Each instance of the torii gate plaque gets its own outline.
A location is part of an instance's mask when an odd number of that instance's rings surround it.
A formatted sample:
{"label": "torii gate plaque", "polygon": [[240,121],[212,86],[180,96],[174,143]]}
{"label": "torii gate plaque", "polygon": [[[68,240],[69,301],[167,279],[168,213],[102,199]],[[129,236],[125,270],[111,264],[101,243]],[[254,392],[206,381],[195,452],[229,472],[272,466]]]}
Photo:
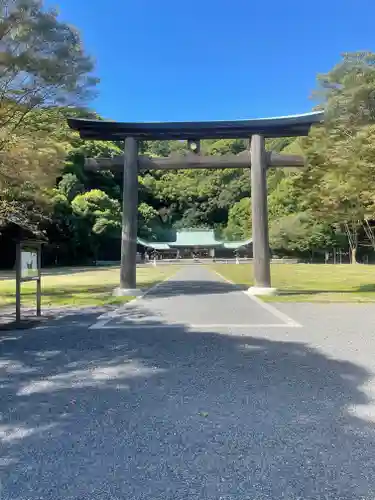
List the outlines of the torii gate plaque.
{"label": "torii gate plaque", "polygon": [[[157,169],[218,168],[251,168],[252,229],[254,264],[254,285],[248,291],[255,295],[263,295],[275,293],[275,289],[271,287],[268,226],[267,191],[266,173],[268,168],[277,167],[304,166],[303,157],[266,152],[264,138],[275,137],[294,137],[307,135],[312,125],[323,122],[323,112],[313,112],[300,115],[250,120],[194,122],[125,123],[84,119],[68,119],[69,126],[80,133],[81,138],[95,140],[125,141],[125,151],[124,156],[108,159],[87,159],[86,168],[91,170],[104,169],[123,169],[124,175],[120,286],[115,292],[120,295],[140,295],[136,283],[137,215],[138,193],[138,171]],[[250,155],[246,150],[238,155],[200,156],[200,139],[245,138],[251,137]],[[142,140],[187,140],[189,153],[183,156],[173,155],[167,158],[153,158],[138,155],[138,143]]]}

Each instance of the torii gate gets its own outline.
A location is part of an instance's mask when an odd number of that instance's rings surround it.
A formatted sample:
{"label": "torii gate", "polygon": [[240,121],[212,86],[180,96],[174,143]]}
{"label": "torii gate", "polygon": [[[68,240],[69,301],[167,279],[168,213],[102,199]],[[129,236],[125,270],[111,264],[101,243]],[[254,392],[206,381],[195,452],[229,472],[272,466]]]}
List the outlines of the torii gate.
{"label": "torii gate", "polygon": [[[255,295],[265,295],[275,293],[275,289],[271,287],[268,222],[266,170],[271,167],[299,167],[304,165],[304,157],[293,155],[286,155],[265,151],[265,138],[307,136],[312,125],[323,122],[323,112],[312,112],[304,114],[282,117],[247,120],[201,122],[176,122],[128,123],[74,118],[68,119],[69,126],[80,133],[82,139],[116,141],[125,140],[125,151],[123,156],[105,159],[86,159],[85,168],[91,170],[105,169],[123,170],[123,206],[121,254],[120,286],[116,291],[116,295],[140,295],[136,282],[137,222],[138,202],[138,171],[145,170],[182,169],[251,168],[252,230],[253,247],[254,285],[248,291]],[[200,139],[245,138],[251,137],[250,149],[237,155],[200,156]],[[152,158],[138,154],[138,143],[142,140],[187,140],[189,152],[185,155],[174,154],[166,158]]]}

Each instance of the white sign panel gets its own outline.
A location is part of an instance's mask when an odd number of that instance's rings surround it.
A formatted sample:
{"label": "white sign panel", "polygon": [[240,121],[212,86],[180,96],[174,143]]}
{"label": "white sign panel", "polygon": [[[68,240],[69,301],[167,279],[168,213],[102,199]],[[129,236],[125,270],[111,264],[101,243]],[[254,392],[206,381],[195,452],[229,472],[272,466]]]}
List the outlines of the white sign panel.
{"label": "white sign panel", "polygon": [[38,255],[36,250],[28,249],[22,249],[21,254],[21,277],[23,278],[34,277],[38,276]]}

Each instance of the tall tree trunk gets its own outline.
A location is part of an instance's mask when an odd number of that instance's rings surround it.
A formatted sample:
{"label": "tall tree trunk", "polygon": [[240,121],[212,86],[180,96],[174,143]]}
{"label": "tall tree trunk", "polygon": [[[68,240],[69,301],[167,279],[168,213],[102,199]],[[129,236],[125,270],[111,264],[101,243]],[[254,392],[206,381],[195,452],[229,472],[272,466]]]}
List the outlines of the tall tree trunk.
{"label": "tall tree trunk", "polygon": [[351,264],[356,264],[357,262],[356,257],[358,245],[358,231],[359,223],[356,221],[352,221],[350,226],[347,222],[344,226],[348,239],[351,257]]}

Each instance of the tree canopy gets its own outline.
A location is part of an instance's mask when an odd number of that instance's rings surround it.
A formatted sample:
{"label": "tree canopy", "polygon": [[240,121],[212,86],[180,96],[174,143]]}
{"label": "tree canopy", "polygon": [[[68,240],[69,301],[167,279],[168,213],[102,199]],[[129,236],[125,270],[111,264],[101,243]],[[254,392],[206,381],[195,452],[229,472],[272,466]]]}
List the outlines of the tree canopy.
{"label": "tree canopy", "polygon": [[92,74],[94,67],[92,59],[85,54],[79,34],[76,29],[58,20],[56,11],[44,9],[42,1],[37,0],[1,0],[0,5],[0,40],[1,44],[0,65],[0,220],[6,221],[10,219],[27,223],[33,219],[33,212],[29,218],[24,203],[18,203],[17,199],[30,199],[27,209],[32,211],[33,205],[41,203],[43,198],[42,189],[54,185],[64,162],[67,151],[73,146],[72,135],[66,126],[66,115],[71,112],[71,106],[82,105],[91,95],[97,81]]}

